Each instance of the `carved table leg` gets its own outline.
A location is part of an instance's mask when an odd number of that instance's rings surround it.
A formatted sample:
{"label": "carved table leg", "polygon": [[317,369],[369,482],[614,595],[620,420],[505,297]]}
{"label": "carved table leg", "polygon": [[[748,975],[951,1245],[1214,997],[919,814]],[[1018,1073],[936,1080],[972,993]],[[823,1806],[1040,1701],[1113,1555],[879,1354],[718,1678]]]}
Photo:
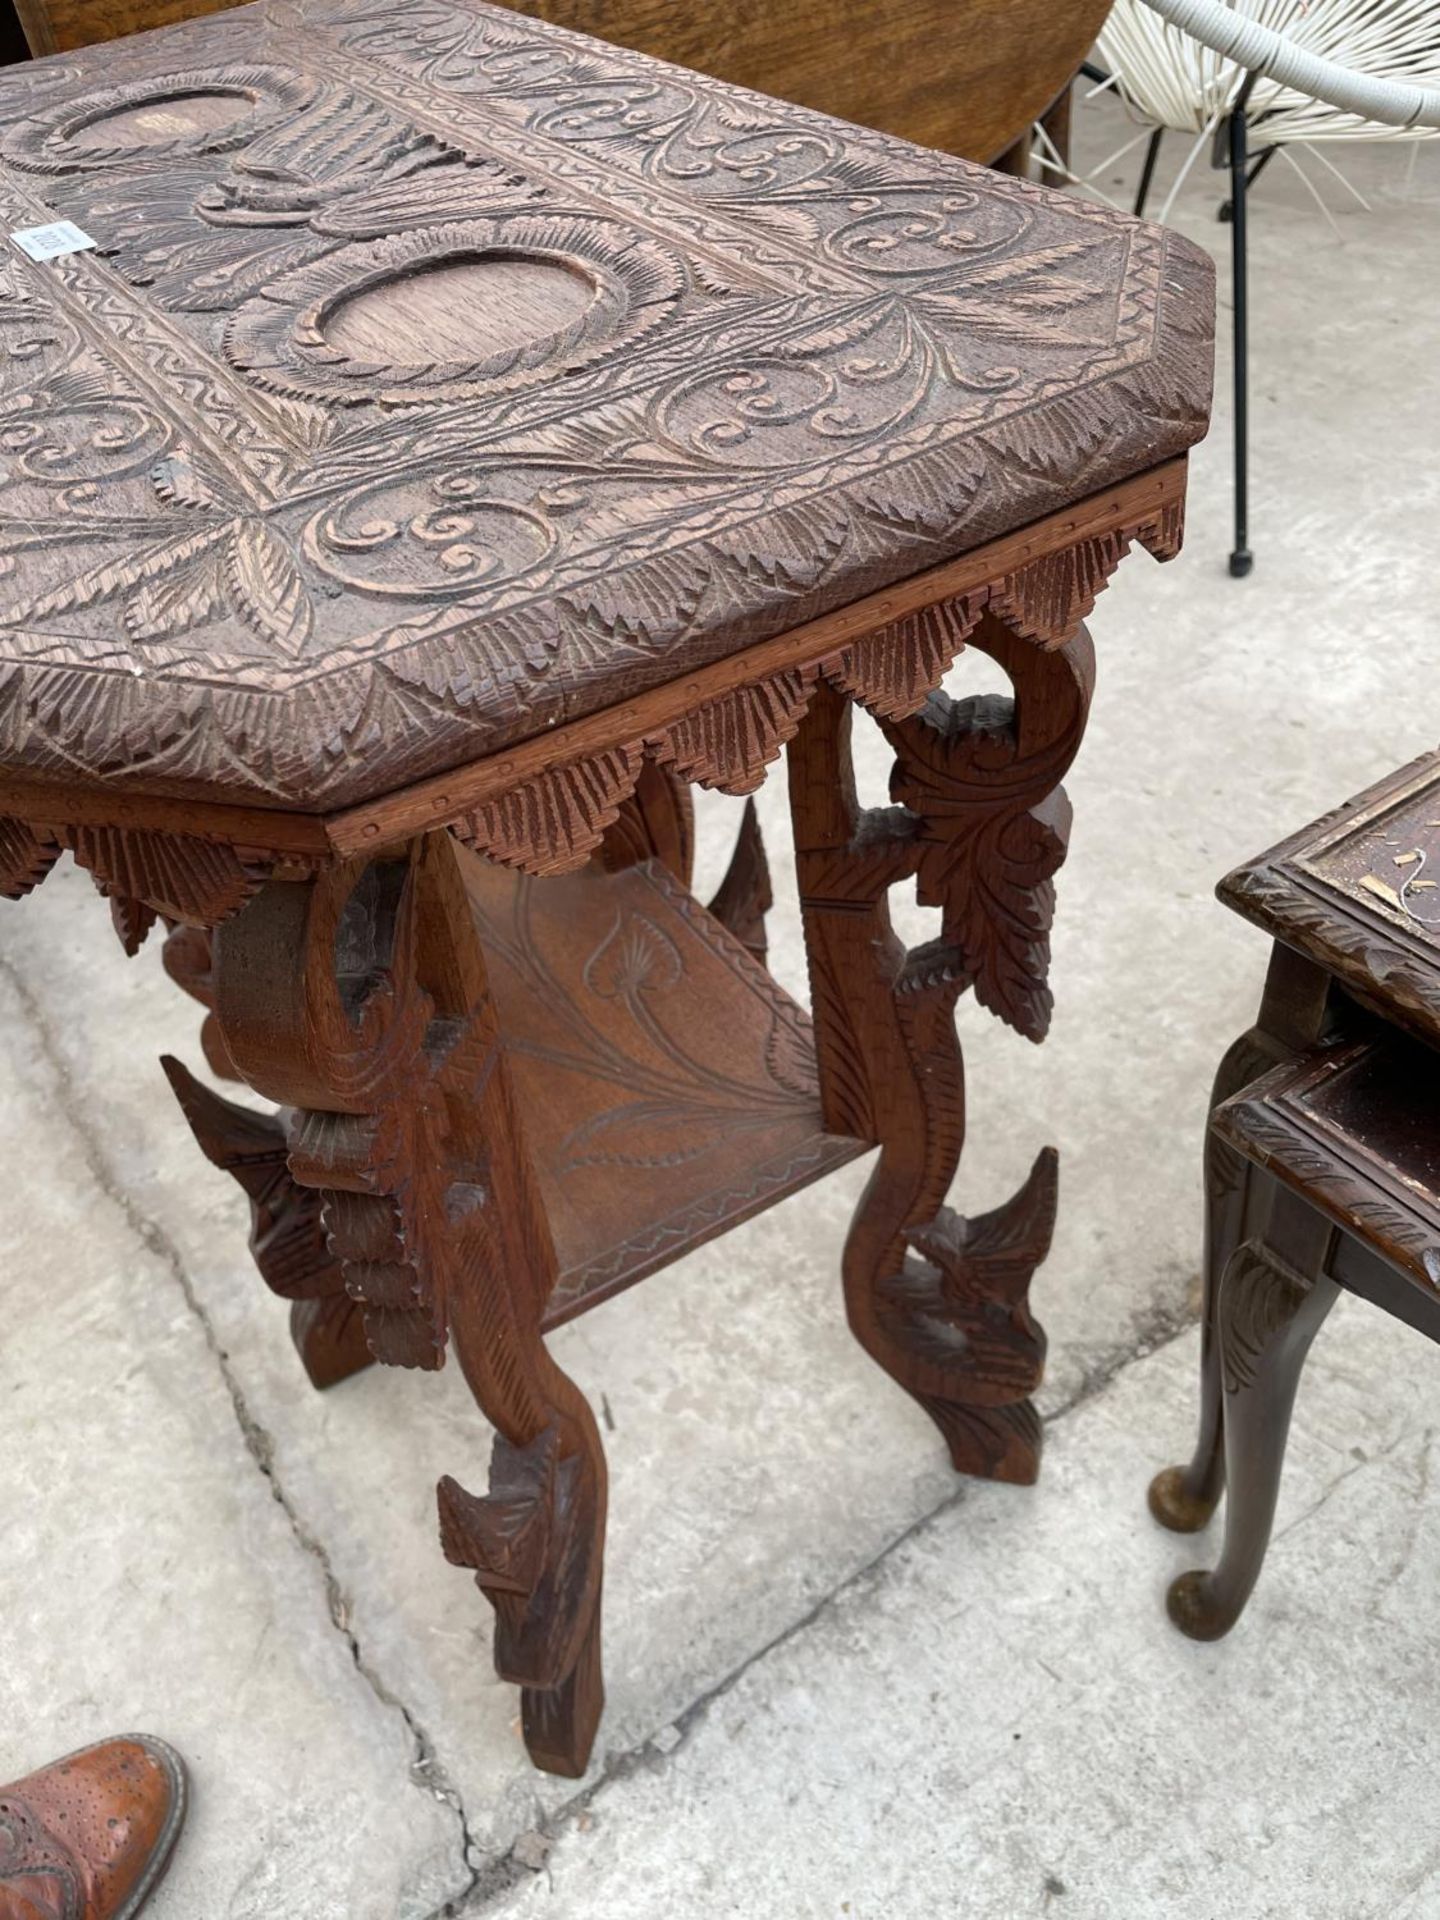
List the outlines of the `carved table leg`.
{"label": "carved table leg", "polygon": [[[1056,1154],[1047,1148],[1019,1193],[997,1211],[966,1221],[943,1206],[965,1136],[963,1068],[952,1015],[964,988],[1033,1040],[1046,1031],[1051,1001],[1045,981],[1054,874],[1064,856],[1069,808],[1057,784],[1083,733],[1094,660],[1083,630],[1063,649],[1044,652],[986,615],[972,637],[1010,673],[1018,698],[953,701],[934,693],[913,718],[881,718],[897,757],[891,791],[902,807],[864,814],[857,808],[849,750],[850,707],[840,692],[820,686],[790,750],[791,796],[826,1126],[879,1144],[881,1157],[856,1213],[843,1258],[849,1323],[868,1352],[932,1414],[960,1471],[1027,1483],[1038,1471],[1041,1427],[1029,1397],[1043,1376],[1044,1340],[1026,1302],[1031,1275],[1048,1250],[1056,1198]],[[941,938],[907,954],[892,933],[885,901],[889,885],[916,875],[921,902],[942,909]]]}
{"label": "carved table leg", "polygon": [[[1163,1469],[1150,1484],[1149,1503],[1153,1516],[1172,1532],[1196,1532],[1206,1527],[1225,1487],[1221,1362],[1217,1317],[1223,1274],[1247,1230],[1253,1169],[1245,1157],[1207,1126],[1204,1151],[1205,1221],[1199,1434],[1190,1464]],[[1334,1016],[1333,989],[1328,974],[1279,944],[1274,949],[1257,1023],[1229,1047],[1217,1072],[1211,1095],[1211,1111],[1265,1072],[1319,1041]]]}
{"label": "carved table leg", "polygon": [[274,881],[216,935],[216,1006],[228,1050],[248,1083],[289,1108],[290,1169],[301,1186],[321,1191],[329,1242],[376,1359],[434,1369],[451,1339],[470,1387],[496,1431],[488,1495],[476,1497],[447,1475],[439,1484],[441,1539],[447,1558],[471,1568],[496,1612],[496,1664],[501,1676],[521,1684],[525,1739],[537,1766],[573,1776],[585,1769],[603,1701],[598,1636],[607,1479],[597,1428],[581,1392],[553,1363],[540,1336],[541,1316],[555,1277],[555,1256],[522,1135],[460,863],[473,857],[440,832],[416,842],[407,856],[328,871],[307,882]]}
{"label": "carved table leg", "polygon": [[1224,1549],[1215,1572],[1186,1572],[1170,1586],[1167,1605],[1172,1621],[1192,1639],[1219,1639],[1235,1625],[1258,1579],[1271,1534],[1295,1393],[1309,1347],[1341,1289],[1321,1271],[1332,1229],[1298,1198],[1276,1191],[1271,1225],[1264,1238],[1247,1240],[1231,1254],[1221,1283],[1217,1313],[1217,1338],[1224,1395],[1223,1424],[1228,1492]]}

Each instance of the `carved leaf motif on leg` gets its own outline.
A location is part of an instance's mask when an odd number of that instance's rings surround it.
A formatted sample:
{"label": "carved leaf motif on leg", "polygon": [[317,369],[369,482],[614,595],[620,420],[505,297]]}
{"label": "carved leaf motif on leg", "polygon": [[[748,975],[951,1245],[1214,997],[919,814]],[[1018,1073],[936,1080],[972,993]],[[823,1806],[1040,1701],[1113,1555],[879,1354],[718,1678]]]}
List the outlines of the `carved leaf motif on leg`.
{"label": "carved leaf motif on leg", "polygon": [[1093,659],[1084,631],[1058,656],[1062,670],[1049,672],[1047,657],[986,615],[974,636],[1016,679],[1017,701],[987,696],[957,702],[935,693],[913,720],[881,723],[898,756],[891,784],[892,796],[917,817],[916,866],[920,902],[942,909],[944,939],[956,949],[961,986],[972,986],[981,1004],[1037,1043],[1047,1032],[1054,1002],[1048,984],[1049,938],[1055,903],[1053,877],[1065,858],[1071,821],[1069,802],[1058,782],[1077,750],[1088,708]]}
{"label": "carved leaf motif on leg", "polygon": [[473,1569],[482,1588],[491,1594],[532,1595],[545,1565],[554,1512],[556,1475],[559,1462],[559,1433],[551,1424],[526,1448],[516,1448],[497,1434],[492,1456],[488,1496],[476,1498],[450,1476],[443,1477],[438,1488],[442,1548],[451,1563]]}
{"label": "carved leaf motif on leg", "polygon": [[1038,1470],[1038,1422],[1024,1404],[1043,1379],[1046,1340],[1027,1305],[1030,1279],[1049,1251],[1056,1210],[1058,1154],[1046,1147],[1037,1158],[1026,1184],[1000,1208],[969,1220],[943,1207],[931,1222],[905,1234],[912,1253],[898,1273],[882,1284],[882,1311],[895,1338],[911,1348],[920,1364],[938,1369],[950,1387],[964,1376],[965,1445],[987,1463],[992,1477],[1031,1481]]}
{"label": "carved leaf motif on leg", "polygon": [[285,1123],[277,1113],[259,1113],[222,1098],[203,1085],[176,1059],[165,1055],[160,1062],[200,1147],[213,1164],[230,1173],[249,1198],[252,1218],[250,1250],[265,1283],[275,1294],[291,1302],[291,1335],[313,1385],[323,1389],[371,1365],[373,1358],[366,1343],[361,1308],[346,1294],[343,1270],[325,1239],[320,1193],[296,1183],[290,1173]]}
{"label": "carved leaf motif on leg", "polygon": [[[1016,699],[953,702],[936,694],[914,718],[880,723],[898,756],[891,790],[900,807],[862,813],[856,804],[848,741],[849,711],[839,693],[822,686],[791,754],[791,792],[824,1111],[829,1128],[881,1143],[881,1157],[855,1215],[843,1259],[848,1318],[863,1346],[933,1415],[959,1471],[1028,1482],[1038,1468],[1041,1425],[1027,1397],[1040,1378],[1045,1343],[1024,1298],[1031,1274],[1048,1247],[1055,1200],[1056,1157],[1047,1149],[1021,1193],[995,1213],[965,1224],[942,1208],[965,1137],[963,1067],[953,1021],[955,1001],[965,987],[1031,1039],[1043,1038],[1051,1007],[1046,975],[1054,873],[1063,856],[1069,811],[1057,786],[1084,732],[1094,659],[1083,631],[1062,649],[1046,652],[986,614],[975,627],[972,641],[1000,661],[1015,685]],[[906,954],[890,930],[887,888],[913,874],[923,902],[941,909],[941,937]]]}
{"label": "carved leaf motif on leg", "polygon": [[[603,1493],[581,1452],[562,1456],[560,1426],[551,1423],[524,1448],[497,1434],[493,1448],[487,1496],[474,1497],[449,1475],[438,1486],[442,1551],[452,1564],[469,1568],[496,1614],[495,1665],[501,1677],[523,1686],[527,1738],[537,1762],[561,1773],[584,1771],[585,1757],[555,1753],[556,1717],[541,1696],[566,1688],[569,1674],[585,1667],[589,1637],[598,1638],[598,1584],[591,1600],[586,1589],[599,1570],[591,1564],[603,1515]],[[578,1647],[571,1630],[577,1624],[585,1628]],[[590,1626],[584,1626],[587,1604],[592,1611]]]}
{"label": "carved leaf motif on leg", "polygon": [[287,1300],[319,1297],[343,1288],[336,1260],[327,1247],[320,1220],[321,1198],[311,1189],[299,1187],[288,1174],[286,1129],[279,1115],[251,1111],[212,1092],[172,1056],[163,1056],[160,1062],[201,1150],[214,1165],[230,1173],[249,1198],[252,1211],[251,1251],[268,1288]]}
{"label": "carved leaf motif on leg", "polygon": [[1233,1253],[1224,1273],[1225,1310],[1220,1319],[1220,1343],[1223,1381],[1227,1395],[1255,1387],[1261,1356],[1274,1337],[1293,1320],[1312,1287],[1314,1281],[1290,1265],[1275,1249],[1248,1241]]}
{"label": "carved leaf motif on leg", "polygon": [[556,1274],[556,1261],[510,1080],[463,869],[477,858],[439,831],[414,843],[407,858],[326,871],[305,882],[273,881],[216,940],[216,1001],[227,1042],[249,1084],[295,1109],[288,1126],[289,1162],[296,1181],[323,1194],[323,1224],[350,1296],[363,1304],[367,1337],[377,1357],[400,1365],[439,1366],[448,1340],[482,1409],[498,1431],[489,1495],[474,1496],[448,1476],[438,1488],[445,1553],[474,1570],[497,1615],[496,1659],[502,1676],[520,1683],[527,1745],[538,1766],[571,1775],[584,1771],[603,1702],[598,1636],[607,1481],[599,1436],[585,1398],[548,1355],[539,1330]]}

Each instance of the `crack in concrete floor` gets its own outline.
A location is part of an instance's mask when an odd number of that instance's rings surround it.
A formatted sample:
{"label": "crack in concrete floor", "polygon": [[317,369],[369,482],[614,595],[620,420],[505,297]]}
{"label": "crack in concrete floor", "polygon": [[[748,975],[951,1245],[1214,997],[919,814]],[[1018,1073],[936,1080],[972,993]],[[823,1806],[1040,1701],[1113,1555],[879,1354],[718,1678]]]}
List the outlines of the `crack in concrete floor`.
{"label": "crack in concrete floor", "polygon": [[447,1920],[465,1910],[479,1881],[474,1859],[478,1850],[461,1796],[449,1778],[427,1729],[368,1661],[350,1621],[348,1603],[324,1543],[302,1517],[275,1468],[272,1438],[251,1411],[243,1388],[218,1337],[211,1316],[196,1291],[177,1247],[159,1224],[144,1214],[112,1173],[99,1136],[90,1125],[62,1050],[58,1047],[44,1009],[21,971],[7,958],[0,956],[0,971],[22,1005],[56,1085],[60,1112],[78,1140],[90,1177],[123,1216],[131,1233],[173,1278],[199,1328],[224,1384],[246,1451],[265,1481],[297,1544],[314,1561],[320,1573],[330,1622],[348,1647],[355,1669],[380,1702],[403,1720],[412,1748],[410,1782],[452,1810],[459,1828],[462,1861],[471,1879],[435,1911],[428,1920]]}

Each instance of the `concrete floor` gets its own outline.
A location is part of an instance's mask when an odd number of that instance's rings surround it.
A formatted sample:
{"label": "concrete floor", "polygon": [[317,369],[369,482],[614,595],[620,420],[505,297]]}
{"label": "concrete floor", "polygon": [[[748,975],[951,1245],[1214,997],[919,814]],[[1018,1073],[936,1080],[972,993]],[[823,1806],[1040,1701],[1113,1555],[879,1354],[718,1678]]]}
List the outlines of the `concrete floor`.
{"label": "concrete floor", "polygon": [[[488,1609],[435,1548],[434,1478],[481,1479],[489,1441],[457,1379],[372,1372],[321,1398],[304,1385],[277,1306],[250,1270],[235,1189],[199,1160],[154,1062],[164,1048],[196,1061],[195,1021],[150,952],[124,963],[87,878],[67,868],[0,922],[0,1150],[11,1169],[10,1247],[0,1275],[0,1449],[7,1489],[0,1573],[0,1778],[128,1724],[168,1735],[192,1760],[196,1806],[154,1920],[400,1920],[495,1911],[530,1920],[689,1916],[1203,1916],[1440,1916],[1432,1729],[1440,1720],[1440,1511],[1427,1500],[1440,1354],[1370,1311],[1343,1304],[1318,1344],[1301,1402],[1276,1547],[1249,1616],[1228,1643],[1199,1649],[1166,1627],[1163,1586],[1196,1552],[1147,1521],[1147,1476],[1187,1450],[1194,1397],[1199,1122],[1214,1061],[1254,1009],[1264,945],[1209,897],[1224,870],[1434,741],[1438,731],[1440,152],[1367,151],[1348,160],[1374,210],[1337,209],[1339,239],[1283,165],[1268,174],[1255,215],[1256,575],[1229,581],[1227,407],[1196,460],[1189,547],[1167,570],[1134,556],[1096,611],[1099,695],[1072,789],[1078,819],[1055,936],[1056,1031],[1039,1051],[964,1008],[973,1122],[957,1203],[982,1209],[1012,1190],[1046,1139],[1063,1147],[1062,1222],[1034,1295],[1052,1342],[1043,1484],[1027,1491],[954,1481],[927,1420],[859,1353],[844,1328],[834,1275],[857,1170],[806,1194],[555,1337],[556,1354],[604,1410],[613,1484],[606,1622],[609,1705],[590,1777],[577,1785],[535,1775],[518,1740],[515,1694],[491,1677]],[[787,986],[805,987],[792,893],[780,887],[774,960]],[[1213,180],[1192,175],[1176,223],[1218,245]],[[733,803],[706,804],[706,878],[722,866]],[[764,808],[777,879],[786,876],[783,798],[773,781]],[[1081,116],[1084,150],[1115,144],[1111,110]],[[867,735],[864,784],[879,797],[886,756]],[[987,684],[964,657],[955,684]]]}

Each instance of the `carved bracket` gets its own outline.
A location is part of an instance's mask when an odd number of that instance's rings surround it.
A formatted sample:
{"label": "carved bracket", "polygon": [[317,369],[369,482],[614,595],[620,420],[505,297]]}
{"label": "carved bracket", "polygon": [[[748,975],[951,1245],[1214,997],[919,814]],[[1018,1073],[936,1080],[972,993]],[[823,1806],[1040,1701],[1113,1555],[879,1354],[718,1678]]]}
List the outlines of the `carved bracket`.
{"label": "carved bracket", "polygon": [[369,1365],[373,1357],[366,1342],[362,1307],[347,1294],[343,1268],[329,1247],[323,1224],[321,1194],[295,1182],[289,1170],[287,1133],[281,1115],[255,1112],[214,1094],[172,1057],[164,1056],[160,1062],[201,1150],[213,1164],[230,1173],[249,1199],[252,1219],[250,1250],[266,1286],[291,1304],[291,1334],[311,1381],[318,1388],[328,1387]]}
{"label": "carved bracket", "polygon": [[[246,1080],[297,1109],[289,1119],[288,1162],[296,1181],[321,1193],[324,1231],[350,1297],[363,1307],[367,1340],[376,1357],[399,1365],[438,1367],[446,1340],[445,1275],[460,1261],[484,1258],[484,1150],[465,1115],[496,1053],[496,1036],[488,1003],[441,1013],[420,977],[424,934],[414,862],[327,871],[309,884],[276,882],[216,938],[217,1004],[226,1043]],[[279,968],[291,972],[291,995],[253,1004],[253,981]]]}

